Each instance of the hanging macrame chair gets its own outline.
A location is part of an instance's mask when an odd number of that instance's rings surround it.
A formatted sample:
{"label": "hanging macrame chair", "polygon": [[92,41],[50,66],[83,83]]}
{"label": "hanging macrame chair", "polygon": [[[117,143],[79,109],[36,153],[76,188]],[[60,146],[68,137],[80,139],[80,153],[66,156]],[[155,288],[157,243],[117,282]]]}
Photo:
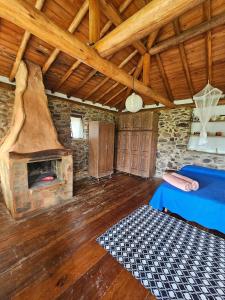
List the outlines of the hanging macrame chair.
{"label": "hanging macrame chair", "polygon": [[217,88],[214,88],[208,81],[208,83],[200,92],[193,96],[193,100],[195,101],[196,109],[196,115],[199,119],[201,126],[199,142],[199,145],[203,145],[207,144],[207,131],[206,127],[211,117],[216,116],[214,115],[218,114],[215,109],[221,96],[223,95],[223,92]]}

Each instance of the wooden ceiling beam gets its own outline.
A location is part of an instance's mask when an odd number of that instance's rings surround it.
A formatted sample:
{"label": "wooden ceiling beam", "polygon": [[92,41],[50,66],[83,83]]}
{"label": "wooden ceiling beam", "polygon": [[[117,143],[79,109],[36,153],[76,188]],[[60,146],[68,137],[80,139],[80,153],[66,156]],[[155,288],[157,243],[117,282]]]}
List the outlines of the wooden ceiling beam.
{"label": "wooden ceiling beam", "polygon": [[89,0],[89,40],[90,44],[93,44],[99,40],[100,36],[100,4],[99,0]]}
{"label": "wooden ceiling beam", "polygon": [[[108,31],[112,25],[114,23],[110,20],[107,20],[109,21],[105,24],[100,33],[100,37],[102,38]],[[121,15],[126,9],[134,0],[126,0],[120,5],[118,10]]]}
{"label": "wooden ceiling beam", "polygon": [[[189,68],[187,61],[186,53],[185,51],[184,44],[182,43],[180,44],[179,45],[179,51],[183,68],[185,75],[186,81],[191,95],[193,98],[194,92],[194,90],[192,81]],[[179,21],[177,18],[173,23],[174,28],[176,35],[177,35],[181,34]]]}
{"label": "wooden ceiling beam", "polygon": [[118,26],[95,44],[95,48],[102,57],[105,57],[112,54],[129,45],[136,41],[141,39],[150,33],[160,28],[164,25],[168,23],[177,17],[181,15],[195,6],[204,2],[204,0],[154,0],[145,6],[125,21]]}
{"label": "wooden ceiling beam", "polygon": [[[107,18],[113,22],[113,24],[117,26],[123,23],[123,19],[119,13],[115,8],[113,5],[113,4],[106,0],[100,0],[102,12],[104,13]],[[143,55],[147,50],[143,43],[140,41],[136,41],[131,45],[139,51],[139,53]]]}
{"label": "wooden ceiling beam", "polygon": [[[29,42],[31,35],[31,33],[30,32],[26,30],[22,38],[22,40],[19,47],[14,64],[13,65],[11,72],[9,76],[9,80],[12,81],[13,81],[17,72],[18,68],[26,50],[28,42]],[[36,9],[41,10],[44,4],[45,0],[36,0],[35,7]]]}
{"label": "wooden ceiling beam", "polygon": [[[131,88],[133,85],[133,80],[132,76],[128,75],[124,70],[120,69],[114,64],[100,57],[95,50],[87,46],[73,35],[58,26],[53,22],[44,14],[36,9],[29,3],[27,1],[19,0],[9,0],[11,1],[0,0],[0,17],[1,17],[29,31],[34,35],[53,46],[59,49],[74,58],[97,70],[105,75],[122,84]],[[166,98],[162,96],[152,89],[146,86],[141,82],[135,79],[135,90],[139,93],[147,96],[169,107],[174,107],[174,104],[172,103]]]}
{"label": "wooden ceiling beam", "polygon": [[[211,84],[213,79],[212,76],[212,33],[210,29],[207,33],[206,37],[206,41],[207,57],[207,62],[208,80]],[[207,21],[210,21],[211,19],[211,2],[210,0],[206,0],[204,4],[204,9]]]}
{"label": "wooden ceiling beam", "polygon": [[160,54],[156,54],[156,59],[157,63],[161,76],[163,80],[164,85],[168,96],[171,102],[173,102],[174,98],[173,100],[173,95],[171,90],[167,76],[164,69],[163,64],[161,59]]}
{"label": "wooden ceiling beam", "polygon": [[[120,83],[117,82],[113,85],[100,96],[97,100],[97,102],[99,101],[106,95],[120,84]],[[114,97],[113,95],[112,97],[104,102],[103,101],[103,105],[105,105],[109,103],[110,102],[112,102],[110,101],[116,97],[116,96]],[[127,73],[130,75],[135,71],[136,67],[134,67]]]}
{"label": "wooden ceiling beam", "polygon": [[218,26],[225,24],[225,11],[217,16],[213,17],[210,21],[207,21],[199,25],[197,25],[187,30],[182,32],[180,35],[172,37],[155,45],[149,52],[152,55],[163,52],[164,51],[171,47],[179,45],[181,43],[183,43],[188,40],[206,32]]}
{"label": "wooden ceiling beam", "polygon": [[[90,98],[89,97],[91,96],[97,91],[106,83],[111,79],[107,77],[101,82],[93,89],[86,95],[88,96],[85,96],[85,100]],[[122,68],[136,55],[138,51],[136,50],[135,50],[130,54],[122,61],[118,67],[121,68]],[[96,102],[98,101],[94,101],[94,103]]]}
{"label": "wooden ceiling beam", "polygon": [[[85,16],[88,11],[89,4],[89,0],[85,0],[68,28],[68,32],[73,33],[74,33],[77,28]],[[45,63],[42,68],[42,71],[43,75],[46,74],[46,73],[56,59],[60,51],[59,49],[55,48]]]}

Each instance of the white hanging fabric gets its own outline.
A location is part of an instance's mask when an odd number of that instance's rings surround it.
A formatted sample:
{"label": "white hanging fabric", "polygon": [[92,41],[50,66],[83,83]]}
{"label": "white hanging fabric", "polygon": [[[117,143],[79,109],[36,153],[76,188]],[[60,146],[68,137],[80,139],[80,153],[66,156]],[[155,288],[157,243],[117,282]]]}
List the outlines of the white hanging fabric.
{"label": "white hanging fabric", "polygon": [[207,144],[207,133],[206,126],[209,121],[211,117],[215,116],[217,114],[215,108],[217,105],[219,100],[223,93],[222,91],[214,87],[208,83],[205,87],[205,88],[195,95],[193,97],[197,109],[196,111],[196,115],[199,119],[201,124],[201,128],[199,140],[199,145],[203,145]]}

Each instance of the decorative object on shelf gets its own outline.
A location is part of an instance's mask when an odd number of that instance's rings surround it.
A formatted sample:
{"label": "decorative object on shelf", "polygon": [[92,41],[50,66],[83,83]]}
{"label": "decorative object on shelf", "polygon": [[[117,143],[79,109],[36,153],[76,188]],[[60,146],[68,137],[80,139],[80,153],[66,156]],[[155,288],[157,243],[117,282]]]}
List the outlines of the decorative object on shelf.
{"label": "decorative object on shelf", "polygon": [[137,94],[134,91],[134,76],[133,78],[133,93],[127,98],[125,103],[126,109],[130,112],[134,113],[140,111],[143,106],[143,101],[141,97]]}
{"label": "decorative object on shelf", "polygon": [[200,133],[199,142],[198,140],[199,145],[203,145],[207,144],[207,133],[206,126],[210,119],[217,114],[216,110],[215,109],[221,96],[222,96],[223,92],[217,88],[214,88],[208,81],[208,83],[200,92],[193,96],[193,98],[195,102],[197,110],[196,109],[196,114],[200,121],[201,125],[201,129]]}

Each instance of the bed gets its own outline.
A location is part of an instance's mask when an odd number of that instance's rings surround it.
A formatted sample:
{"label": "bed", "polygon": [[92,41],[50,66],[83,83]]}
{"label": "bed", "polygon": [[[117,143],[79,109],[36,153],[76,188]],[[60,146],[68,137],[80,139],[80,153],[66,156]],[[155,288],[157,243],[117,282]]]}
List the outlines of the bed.
{"label": "bed", "polygon": [[196,222],[205,227],[210,229],[214,229],[225,233],[225,171],[212,169],[193,165],[189,165],[182,168],[178,173],[198,181],[200,186],[198,191],[185,192],[174,187],[168,183],[164,182],[158,188],[150,201],[150,205],[155,209],[162,210],[166,207],[169,211],[179,215],[187,220]]}

